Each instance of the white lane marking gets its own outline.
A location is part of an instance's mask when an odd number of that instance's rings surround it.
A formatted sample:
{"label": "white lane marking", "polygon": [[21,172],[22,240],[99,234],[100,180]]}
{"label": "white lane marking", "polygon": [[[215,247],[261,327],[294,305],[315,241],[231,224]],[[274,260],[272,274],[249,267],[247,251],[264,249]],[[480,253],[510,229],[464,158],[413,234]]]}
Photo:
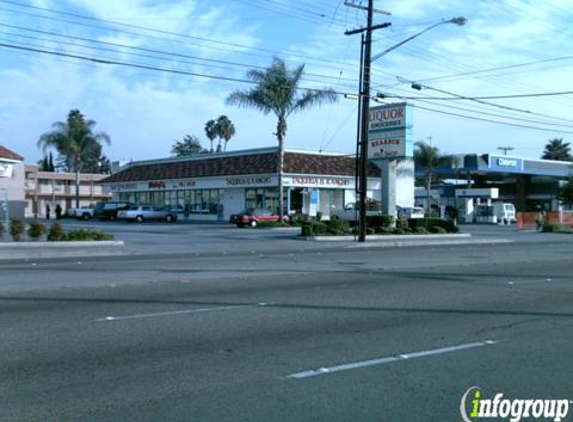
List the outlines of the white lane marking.
{"label": "white lane marking", "polygon": [[547,279],[533,280],[511,281],[508,282],[509,285],[532,284],[545,283],[549,283],[553,281],[553,279],[549,278],[545,278]]}
{"label": "white lane marking", "polygon": [[362,368],[370,366],[385,364],[408,359],[413,359],[448,353],[481,347],[489,346],[498,343],[498,341],[487,340],[479,342],[441,348],[406,354],[401,354],[382,358],[363,361],[329,367],[323,367],[313,370],[294,373],[287,376],[286,378],[300,379],[337,372]]}
{"label": "white lane marking", "polygon": [[190,314],[206,312],[230,310],[237,309],[259,307],[263,307],[269,304],[261,301],[260,303],[216,307],[208,308],[190,309],[184,310],[163,312],[143,314],[139,314],[119,316],[108,316],[96,319],[95,322],[105,322],[125,320],[167,316],[172,316],[186,314]]}

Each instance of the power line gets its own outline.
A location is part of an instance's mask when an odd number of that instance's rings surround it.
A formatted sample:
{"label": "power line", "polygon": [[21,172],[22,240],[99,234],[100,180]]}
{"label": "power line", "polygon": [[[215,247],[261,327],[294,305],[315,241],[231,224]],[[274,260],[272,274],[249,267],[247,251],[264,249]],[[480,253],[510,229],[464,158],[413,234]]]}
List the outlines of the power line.
{"label": "power line", "polygon": [[[100,22],[123,27],[180,38],[214,44],[219,46],[232,47],[235,49],[226,51],[238,52],[236,49],[245,50],[253,50],[276,55],[282,54],[283,52],[265,48],[234,43],[207,38],[194,36],[132,24],[123,23],[111,20],[96,18],[89,16],[47,8],[23,4],[9,0],[0,0],[0,3],[4,3],[30,9],[38,10],[51,13],[88,21]],[[52,20],[98,29],[110,30],[109,29],[98,25],[92,25],[49,16],[17,11],[9,9],[2,9],[12,13],[18,13],[40,18]],[[339,63],[335,61],[326,59],[317,59],[313,57],[292,53],[291,56],[304,59],[309,59],[323,63]],[[166,41],[166,39],[161,37],[124,30],[119,30],[120,32],[131,35],[140,36]],[[177,42],[181,40],[167,39],[171,42]]]}
{"label": "power line", "polygon": [[[74,40],[122,48],[149,53],[159,54],[173,57],[190,59],[203,62],[229,65],[252,69],[252,68],[265,69],[267,67],[251,64],[241,63],[224,60],[208,58],[179,53],[142,47],[132,46],[124,44],[68,35],[61,34],[53,32],[6,24],[0,22],[0,26],[36,33]],[[337,80],[344,80],[354,82],[354,79],[334,76],[311,73],[305,73],[306,76]],[[105,51],[115,51],[110,49],[103,49],[87,45],[83,45],[83,47]],[[152,56],[140,55],[142,57],[153,58]],[[29,38],[35,38],[16,34],[19,36]],[[184,63],[191,64],[193,63],[182,61]],[[66,44],[58,40],[58,43]],[[135,53],[129,53],[135,55]]]}

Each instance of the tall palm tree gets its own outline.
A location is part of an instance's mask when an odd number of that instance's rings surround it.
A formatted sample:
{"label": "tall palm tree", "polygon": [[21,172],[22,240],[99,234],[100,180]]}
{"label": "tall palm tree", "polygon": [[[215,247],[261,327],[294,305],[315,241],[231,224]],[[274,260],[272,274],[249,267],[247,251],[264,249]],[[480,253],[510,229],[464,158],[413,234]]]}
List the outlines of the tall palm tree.
{"label": "tall palm tree", "polygon": [[556,138],[549,140],[545,147],[542,157],[542,159],[556,160],[561,161],[573,161],[571,153],[570,143],[566,142],[561,138]]}
{"label": "tall palm tree", "polygon": [[205,133],[207,137],[210,141],[210,152],[214,152],[213,146],[213,142],[214,140],[217,136],[217,125],[215,120],[210,120],[206,122],[205,127]]}
{"label": "tall palm tree", "polygon": [[431,185],[437,168],[451,166],[455,159],[451,156],[447,155],[442,155],[437,147],[432,146],[425,142],[421,141],[415,143],[416,148],[414,152],[414,157],[415,165],[424,169],[425,176],[424,176],[427,200],[426,214],[430,217],[431,211]]}
{"label": "tall palm tree", "polygon": [[304,74],[304,64],[292,69],[287,68],[285,61],[275,57],[270,67],[264,70],[254,69],[248,71],[247,76],[255,85],[252,89],[245,91],[234,91],[227,98],[227,104],[258,109],[265,114],[274,113],[277,118],[277,129],[275,134],[278,142],[278,179],[279,215],[282,219],[284,212],[283,187],[284,161],[284,144],[287,128],[287,120],[290,115],[296,112],[300,112],[310,107],[327,102],[333,102],[337,101],[337,95],[332,89],[308,90],[300,90],[299,85]]}
{"label": "tall palm tree", "polygon": [[234,125],[230,119],[225,115],[221,115],[217,120],[217,128],[218,136],[225,140],[223,151],[226,151],[228,141],[235,135],[235,129]]}
{"label": "tall palm tree", "polygon": [[79,110],[76,109],[69,112],[66,122],[55,122],[53,125],[54,130],[42,134],[38,142],[38,147],[43,148],[44,152],[50,148],[56,149],[60,155],[64,158],[70,170],[76,173],[75,181],[76,193],[76,207],[79,207],[80,185],[80,174],[84,168],[84,164],[90,160],[97,151],[101,152],[101,141],[110,144],[110,138],[106,133],[102,132],[94,133],[94,128],[96,124],[95,120],[85,119]]}

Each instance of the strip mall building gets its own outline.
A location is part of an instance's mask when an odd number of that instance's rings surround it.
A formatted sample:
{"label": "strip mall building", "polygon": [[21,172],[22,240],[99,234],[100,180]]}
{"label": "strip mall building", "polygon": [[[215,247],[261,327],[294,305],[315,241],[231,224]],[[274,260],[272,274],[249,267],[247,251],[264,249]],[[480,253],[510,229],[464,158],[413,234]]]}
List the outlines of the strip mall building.
{"label": "strip mall building", "polygon": [[[228,219],[231,214],[250,208],[262,208],[276,210],[278,206],[278,152],[276,147],[183,157],[133,162],[123,167],[102,182],[112,193],[114,200],[150,204],[158,206],[168,205],[184,209],[191,219],[213,220]],[[285,152],[284,189],[283,195],[287,214],[299,213],[309,215],[319,211],[327,219],[333,209],[339,209],[356,200],[355,185],[355,156],[289,150]],[[414,170],[412,161],[407,160],[400,164],[397,178],[398,190],[397,203],[402,206],[414,206]],[[378,167],[370,165],[368,169],[368,197],[379,200],[381,195],[381,173]]]}

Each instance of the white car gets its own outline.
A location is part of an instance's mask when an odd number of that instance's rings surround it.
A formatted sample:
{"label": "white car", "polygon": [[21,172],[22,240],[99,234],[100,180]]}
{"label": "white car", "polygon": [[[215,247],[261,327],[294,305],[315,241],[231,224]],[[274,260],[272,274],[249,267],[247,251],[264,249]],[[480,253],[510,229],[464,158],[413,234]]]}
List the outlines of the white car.
{"label": "white car", "polygon": [[398,218],[403,219],[409,219],[424,218],[424,209],[420,207],[401,207],[397,206],[397,214]]}
{"label": "white car", "polygon": [[177,220],[177,212],[167,207],[154,207],[150,205],[134,205],[125,210],[118,211],[117,215],[117,219],[121,220],[134,221],[141,223],[147,220],[162,221],[173,222]]}

